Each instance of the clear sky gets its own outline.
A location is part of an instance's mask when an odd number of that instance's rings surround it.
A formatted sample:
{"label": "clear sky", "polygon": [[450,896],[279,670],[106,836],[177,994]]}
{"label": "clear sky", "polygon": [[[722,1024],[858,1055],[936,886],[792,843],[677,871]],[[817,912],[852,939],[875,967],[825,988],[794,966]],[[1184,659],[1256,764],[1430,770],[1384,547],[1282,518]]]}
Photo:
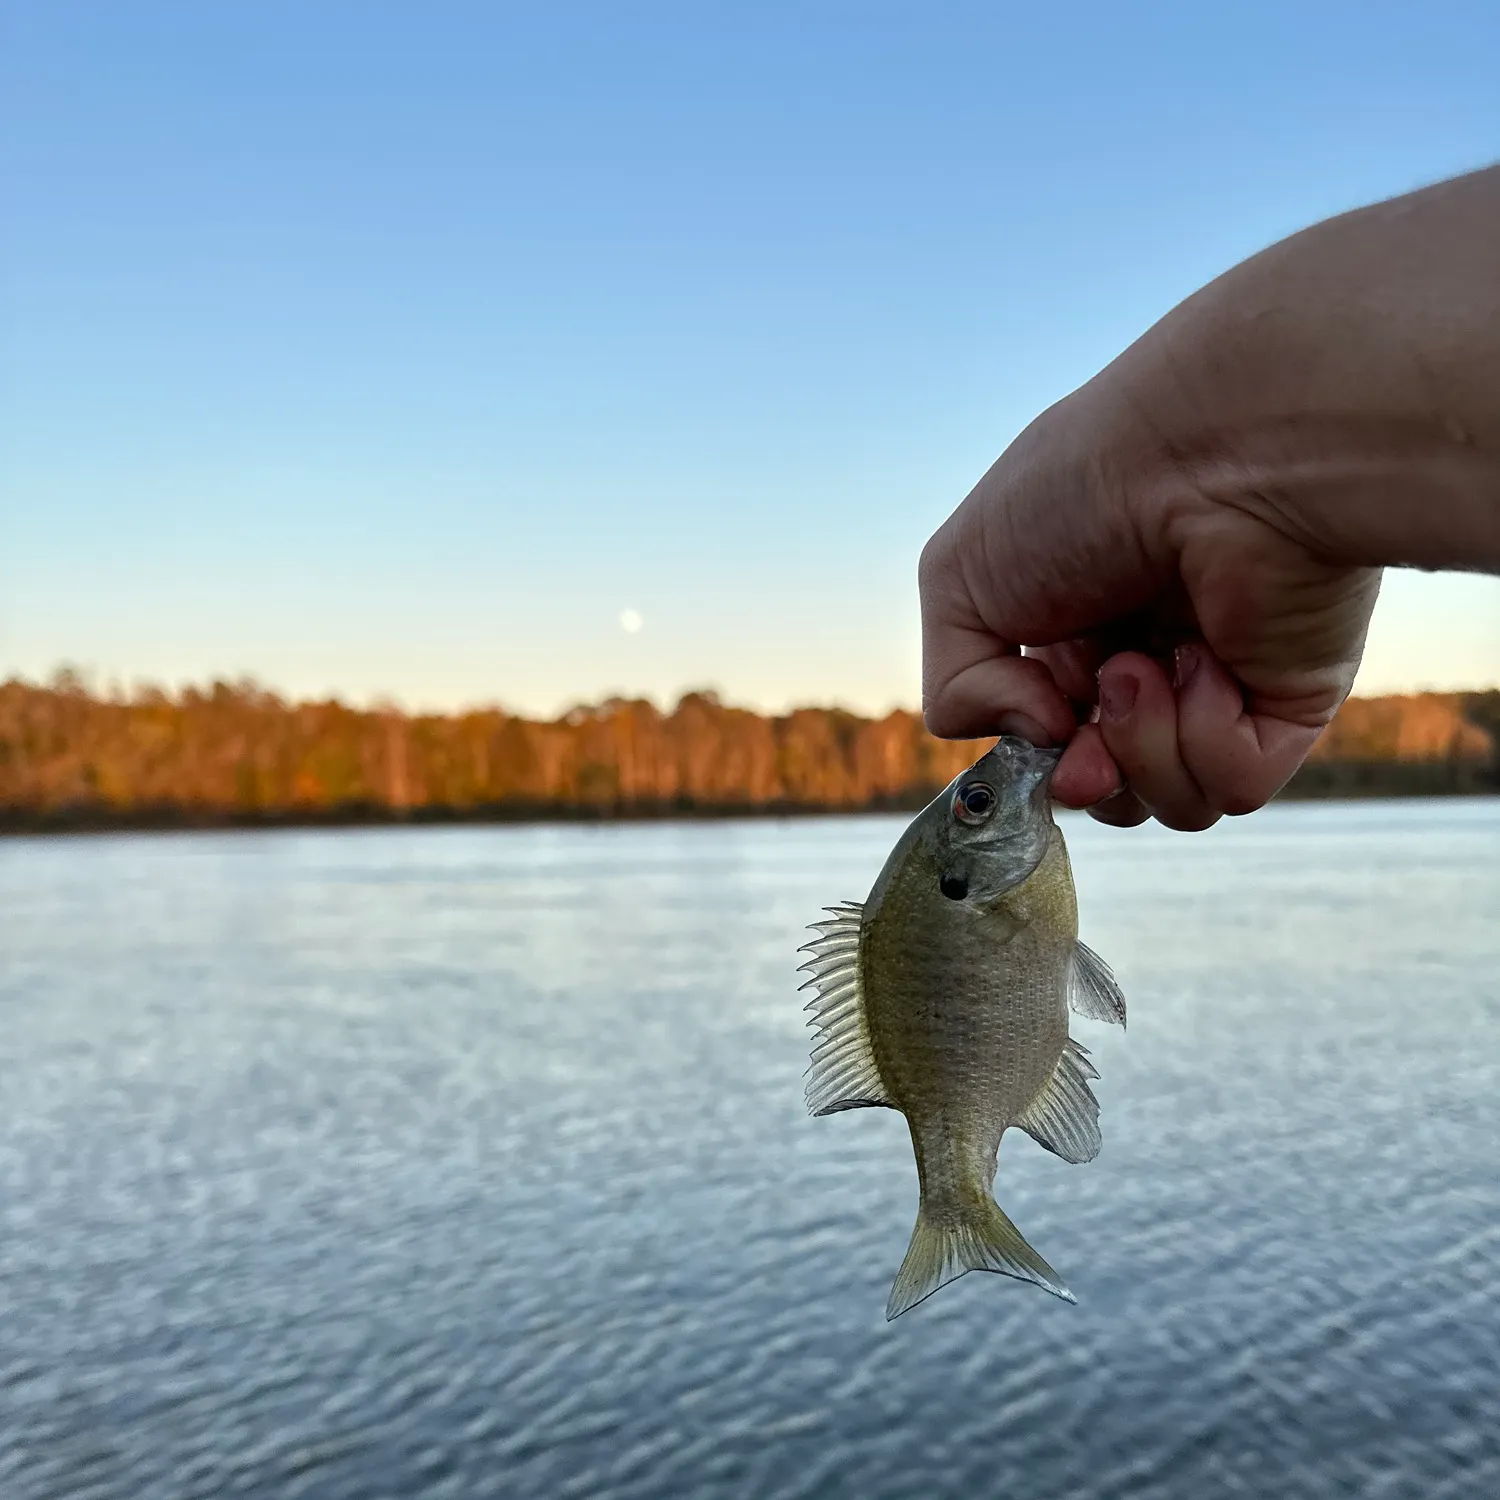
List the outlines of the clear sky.
{"label": "clear sky", "polygon": [[[921,543],[1014,434],[1206,278],[1305,222],[1500,157],[1500,4],[846,5],[548,5],[3,1],[0,63],[0,672],[41,677],[65,660],[126,684],[252,674],[284,691],[442,706],[489,700],[536,712],[619,691],[667,700],[697,684],[764,708],[817,700],[874,709],[918,699],[915,563]],[[1500,582],[1400,575],[1378,613],[1362,691],[1500,682]]]}

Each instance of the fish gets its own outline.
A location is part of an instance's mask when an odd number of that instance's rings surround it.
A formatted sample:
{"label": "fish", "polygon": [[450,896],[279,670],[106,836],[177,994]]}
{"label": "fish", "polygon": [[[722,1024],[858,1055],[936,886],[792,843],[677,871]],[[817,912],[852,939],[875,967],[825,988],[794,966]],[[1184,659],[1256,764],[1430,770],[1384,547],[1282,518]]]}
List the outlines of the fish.
{"label": "fish", "polygon": [[807,974],[809,1025],[816,1028],[804,1094],[814,1117],[870,1106],[897,1109],[907,1118],[918,1172],[920,1197],[915,1229],[886,1306],[891,1320],[969,1270],[992,1271],[1034,1283],[1068,1302],[1077,1301],[1057,1272],[1029,1245],[992,1196],[1000,1139],[1013,1126],[1070,1164],[1091,1161],[1100,1149],[1099,1107],[1089,1082],[1099,1077],[1087,1050],[1069,1035],[1068,1011],[1124,1027],[1125,999],[1108,964],[1078,939],[1078,914],[1070,862],[1047,790],[1061,752],[1005,735],[918,814],[895,845],[864,902],[827,906],[798,972]]}

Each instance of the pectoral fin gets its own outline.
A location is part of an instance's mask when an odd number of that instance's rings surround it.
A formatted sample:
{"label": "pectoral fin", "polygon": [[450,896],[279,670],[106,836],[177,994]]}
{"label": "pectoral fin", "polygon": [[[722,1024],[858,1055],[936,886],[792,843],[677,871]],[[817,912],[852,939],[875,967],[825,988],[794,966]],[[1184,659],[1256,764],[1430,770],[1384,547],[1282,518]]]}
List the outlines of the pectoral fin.
{"label": "pectoral fin", "polygon": [[813,955],[798,971],[812,974],[802,988],[815,987],[817,992],[805,1009],[812,1012],[809,1023],[817,1029],[805,1091],[809,1111],[816,1116],[862,1107],[888,1106],[891,1102],[880,1078],[870,1042],[858,965],[862,907],[858,902],[827,909],[832,919],[811,926],[820,936],[799,950]]}
{"label": "pectoral fin", "polygon": [[1068,1037],[1051,1079],[1016,1123],[1039,1144],[1071,1164],[1091,1161],[1100,1151],[1102,1140],[1098,1124],[1098,1105],[1087,1080],[1098,1077],[1084,1048]]}
{"label": "pectoral fin", "polygon": [[1082,942],[1078,942],[1071,962],[1067,992],[1069,1005],[1079,1015],[1124,1027],[1126,1023],[1126,1007],[1125,1000],[1110,968],[1102,959]]}

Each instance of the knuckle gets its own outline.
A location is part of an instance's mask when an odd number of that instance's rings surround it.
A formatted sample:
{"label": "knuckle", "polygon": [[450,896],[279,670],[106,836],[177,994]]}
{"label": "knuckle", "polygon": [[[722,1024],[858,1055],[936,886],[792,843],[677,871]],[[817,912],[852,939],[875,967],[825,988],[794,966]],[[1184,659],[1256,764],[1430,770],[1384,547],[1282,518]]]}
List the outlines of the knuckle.
{"label": "knuckle", "polygon": [[1220,811],[1225,815],[1236,817],[1247,815],[1260,809],[1267,799],[1263,796],[1244,788],[1229,788],[1218,799]]}
{"label": "knuckle", "polygon": [[929,538],[919,555],[917,571],[919,590],[923,595],[951,588],[956,578],[961,582],[961,571],[957,565],[955,533],[956,517],[951,515]]}
{"label": "knuckle", "polygon": [[1101,802],[1087,809],[1089,816],[1100,823],[1118,827],[1134,827],[1146,822],[1152,813],[1130,790],[1126,789],[1115,793]]}
{"label": "knuckle", "polygon": [[947,549],[942,540],[943,533],[939,531],[930,538],[923,548],[919,557],[917,573],[919,592],[924,595],[929,594],[938,586],[940,576],[947,568],[942,554]]}
{"label": "knuckle", "polygon": [[930,695],[924,700],[922,713],[923,723],[928,733],[938,738],[949,738],[955,736],[958,720],[951,704],[947,702],[942,693]]}
{"label": "knuckle", "polygon": [[1193,833],[1204,831],[1220,820],[1221,812],[1204,807],[1187,810],[1178,810],[1170,813],[1158,812],[1157,817],[1164,825],[1176,831]]}

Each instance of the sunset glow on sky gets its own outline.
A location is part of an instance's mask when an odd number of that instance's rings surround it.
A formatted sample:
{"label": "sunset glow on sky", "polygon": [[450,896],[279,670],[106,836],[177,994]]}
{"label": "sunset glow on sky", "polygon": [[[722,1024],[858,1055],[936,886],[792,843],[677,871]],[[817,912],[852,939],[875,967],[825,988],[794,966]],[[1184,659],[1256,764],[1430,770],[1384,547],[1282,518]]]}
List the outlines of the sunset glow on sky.
{"label": "sunset glow on sky", "polygon": [[[40,678],[71,661],[105,684],[253,676],[285,692],[444,707],[487,700],[538,713],[618,692],[669,700],[700,684],[757,707],[832,701],[872,711],[919,697],[915,564],[922,542],[1015,434],[1199,284],[1250,252],[1318,217],[1492,160],[1500,137],[1495,6],[753,7],[730,19],[698,7],[8,5],[0,54],[0,403],[0,673]],[[1406,575],[1390,579],[1372,636],[1362,691],[1500,684],[1500,580]]]}

